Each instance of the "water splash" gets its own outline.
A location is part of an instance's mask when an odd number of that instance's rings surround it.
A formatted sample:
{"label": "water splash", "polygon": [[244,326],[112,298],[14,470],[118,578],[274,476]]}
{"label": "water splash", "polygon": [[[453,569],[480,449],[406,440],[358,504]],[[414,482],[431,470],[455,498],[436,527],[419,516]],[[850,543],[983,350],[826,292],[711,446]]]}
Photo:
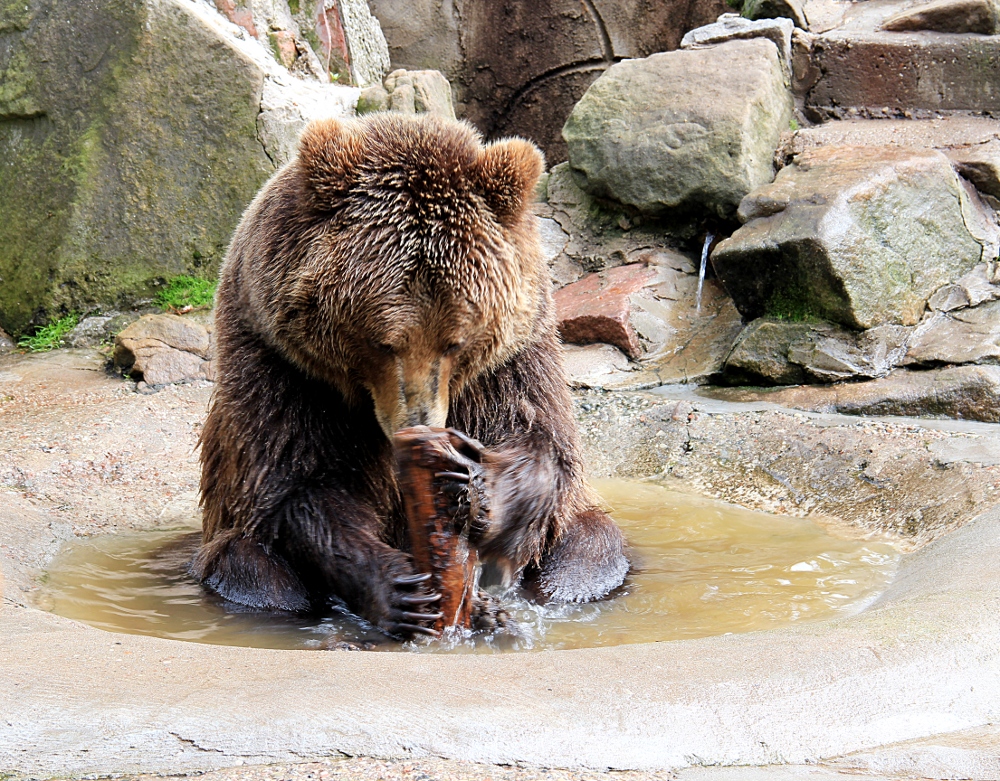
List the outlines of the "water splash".
{"label": "water splash", "polygon": [[704,281],[706,272],[707,261],[711,244],[714,239],[714,233],[708,232],[705,237],[701,255],[698,284],[696,298],[696,313],[700,314]]}

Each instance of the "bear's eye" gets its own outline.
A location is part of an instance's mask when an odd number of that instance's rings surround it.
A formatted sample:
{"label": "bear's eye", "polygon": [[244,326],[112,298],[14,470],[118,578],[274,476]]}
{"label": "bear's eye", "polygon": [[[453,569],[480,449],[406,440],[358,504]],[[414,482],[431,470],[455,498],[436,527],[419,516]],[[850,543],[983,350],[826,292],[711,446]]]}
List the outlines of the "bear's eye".
{"label": "bear's eye", "polygon": [[451,355],[459,351],[463,346],[465,342],[453,342],[448,344],[443,351],[444,356]]}
{"label": "bear's eye", "polygon": [[395,348],[389,343],[371,340],[369,345],[376,351],[388,355],[393,355],[395,352]]}

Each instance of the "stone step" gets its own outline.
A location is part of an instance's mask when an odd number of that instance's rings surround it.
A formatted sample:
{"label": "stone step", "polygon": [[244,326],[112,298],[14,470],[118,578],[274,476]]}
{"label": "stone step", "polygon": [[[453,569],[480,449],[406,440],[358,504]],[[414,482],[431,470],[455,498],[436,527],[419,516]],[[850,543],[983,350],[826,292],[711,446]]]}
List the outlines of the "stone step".
{"label": "stone step", "polygon": [[[786,163],[811,150],[823,147],[856,147],[934,149],[945,153],[961,175],[970,181],[982,194],[1000,199],[1000,120],[983,117],[961,116],[946,116],[928,120],[870,120],[860,119],[829,122],[812,127],[806,127],[784,136],[776,157]],[[992,204],[995,209],[1000,209],[999,201]]]}
{"label": "stone step", "polygon": [[806,114],[815,121],[861,115],[898,116],[932,112],[992,112],[1000,109],[1000,40],[997,11],[993,0],[937,0],[917,6],[910,0],[868,0],[856,4],[816,0],[817,5],[837,7],[842,12],[839,20],[831,16],[830,25],[810,26],[811,34],[796,35],[798,53],[797,90],[804,98]]}
{"label": "stone step", "polygon": [[900,116],[922,112],[950,112],[959,111],[1000,112],[1000,36],[922,32],[905,33],[862,31],[841,28],[812,38],[810,59],[813,66],[804,86],[806,114],[813,120],[838,119],[860,114],[867,116]]}
{"label": "stone step", "polygon": [[900,147],[946,150],[953,150],[987,145],[1000,141],[1000,120],[984,117],[953,115],[926,119],[894,119],[876,120],[856,119],[831,122],[809,127],[804,127],[785,137],[779,153],[785,157],[795,156],[807,150],[827,146]]}

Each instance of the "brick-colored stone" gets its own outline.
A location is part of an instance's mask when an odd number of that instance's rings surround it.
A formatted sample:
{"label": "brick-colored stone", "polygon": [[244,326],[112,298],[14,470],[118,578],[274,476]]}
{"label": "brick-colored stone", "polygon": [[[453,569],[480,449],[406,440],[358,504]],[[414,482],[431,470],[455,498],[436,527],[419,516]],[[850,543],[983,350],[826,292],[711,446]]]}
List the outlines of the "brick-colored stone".
{"label": "brick-colored stone", "polygon": [[642,350],[639,339],[630,321],[631,313],[630,296],[657,278],[656,272],[643,264],[630,264],[590,275],[556,292],[555,299],[560,334],[565,341],[576,344],[606,343],[616,346],[631,358],[638,358]]}

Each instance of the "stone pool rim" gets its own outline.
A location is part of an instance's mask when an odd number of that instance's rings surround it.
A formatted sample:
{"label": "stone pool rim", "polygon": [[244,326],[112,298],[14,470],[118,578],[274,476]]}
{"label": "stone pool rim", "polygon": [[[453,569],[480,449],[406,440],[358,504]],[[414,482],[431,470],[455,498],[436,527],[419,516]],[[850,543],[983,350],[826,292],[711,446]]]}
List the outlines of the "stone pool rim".
{"label": "stone pool rim", "polygon": [[[903,741],[1000,721],[1000,507],[993,507],[965,525],[901,560],[895,579],[872,605],[855,615],[752,633],[637,645],[482,656],[291,651],[206,645],[102,631],[31,607],[17,591],[32,575],[0,552],[6,578],[0,617],[0,659],[5,660],[0,692],[0,769],[26,775],[197,771],[248,763],[298,761],[342,754],[387,757],[431,755],[482,762],[621,769],[675,769],[699,764],[748,765],[810,762]],[[14,501],[0,512],[21,533],[24,545],[55,550],[59,524],[24,502]]]}

